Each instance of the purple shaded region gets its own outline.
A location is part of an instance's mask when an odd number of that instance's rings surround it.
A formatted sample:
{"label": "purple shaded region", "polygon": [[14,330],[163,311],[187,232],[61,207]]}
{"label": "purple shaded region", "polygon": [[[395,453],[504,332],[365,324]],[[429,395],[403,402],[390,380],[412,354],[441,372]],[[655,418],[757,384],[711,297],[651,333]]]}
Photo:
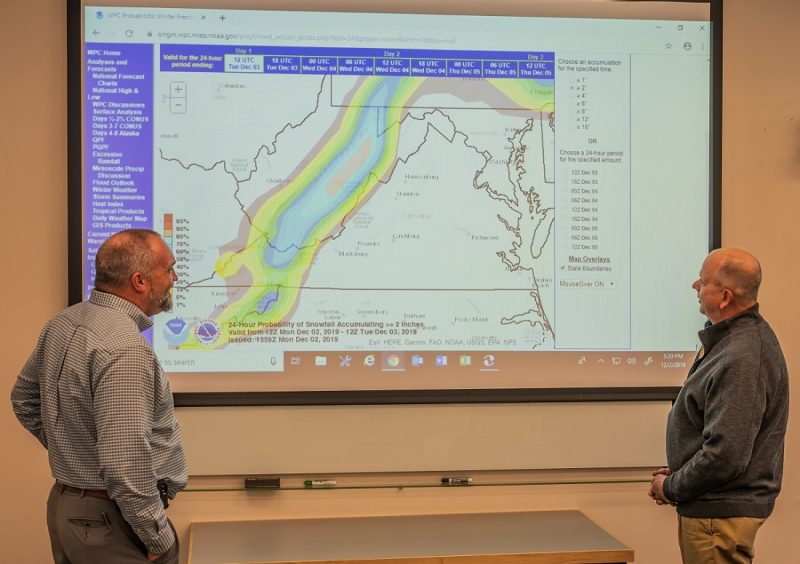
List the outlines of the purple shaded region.
{"label": "purple shaded region", "polygon": [[301,70],[303,74],[337,74],[337,57],[323,57],[313,56],[311,57],[302,57]]}
{"label": "purple shaded region", "polygon": [[183,331],[186,326],[186,322],[179,318],[174,318],[169,320],[166,324],[167,328],[175,335],[179,334]]}
{"label": "purple shaded region", "polygon": [[411,63],[410,59],[386,58],[379,58],[375,60],[375,75],[384,76],[406,76],[410,75],[411,69]]}
{"label": "purple shaded region", "polygon": [[265,313],[268,310],[277,302],[278,298],[278,291],[271,291],[264,296],[258,303],[258,313],[261,314]]}
{"label": "purple shaded region", "polygon": [[411,61],[411,74],[414,76],[422,76],[426,77],[437,76],[447,76],[447,61],[440,59],[416,59]]}
{"label": "purple shaded region", "polygon": [[84,273],[84,292],[87,297],[93,287],[94,273],[94,258],[99,245],[111,234],[127,228],[152,228],[153,166],[153,45],[146,44],[87,43],[85,49],[85,122],[84,219],[86,258]]}
{"label": "purple shaded region", "polygon": [[482,75],[482,61],[478,60],[458,59],[460,60],[447,60],[447,66],[448,76],[453,77],[475,77],[480,78]]}
{"label": "purple shaded region", "polygon": [[342,57],[338,59],[339,62],[337,70],[337,74],[342,75],[372,75],[374,72],[374,58],[352,57]]}
{"label": "purple shaded region", "polygon": [[546,79],[554,78],[554,62],[543,62],[521,61],[519,64],[519,78]]}
{"label": "purple shaded region", "polygon": [[171,62],[196,62],[198,67],[207,62],[221,62],[227,54],[252,55],[320,57],[378,58],[435,59],[509,60],[543,62],[554,62],[554,52],[524,51],[485,51],[463,50],[398,49],[335,47],[265,46],[203,45],[181,44],[161,44],[160,49],[160,71],[183,70],[172,66]]}
{"label": "purple shaded region", "polygon": [[[159,54],[161,72],[226,72],[225,56],[263,56],[263,72],[267,74],[302,74],[407,76],[472,77],[517,78],[517,63],[525,72],[524,78],[552,78],[554,71],[554,52],[437,50],[425,49],[396,49],[317,47],[196,45],[162,44]],[[513,73],[508,70],[513,63]]]}
{"label": "purple shaded region", "polygon": [[300,72],[301,57],[285,57],[265,57],[264,62],[264,72],[268,74],[296,74]]}
{"label": "purple shaded region", "polygon": [[160,53],[161,71],[190,72],[224,72],[225,68],[225,63],[224,59],[226,54],[237,54],[231,51],[218,49],[211,50],[207,49],[201,49],[199,53],[195,46],[185,46],[177,52],[165,51],[163,44]]}
{"label": "purple shaded region", "polygon": [[518,64],[514,61],[496,61],[484,61],[483,76],[489,78],[518,78]]}

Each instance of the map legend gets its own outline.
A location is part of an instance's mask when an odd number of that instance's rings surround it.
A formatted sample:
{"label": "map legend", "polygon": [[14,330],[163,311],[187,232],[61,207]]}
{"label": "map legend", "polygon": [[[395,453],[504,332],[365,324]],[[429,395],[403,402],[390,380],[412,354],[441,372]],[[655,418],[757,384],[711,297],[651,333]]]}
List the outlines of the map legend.
{"label": "map legend", "polygon": [[170,248],[174,254],[173,239],[173,214],[169,213],[165,213],[163,217],[163,237],[165,241]]}

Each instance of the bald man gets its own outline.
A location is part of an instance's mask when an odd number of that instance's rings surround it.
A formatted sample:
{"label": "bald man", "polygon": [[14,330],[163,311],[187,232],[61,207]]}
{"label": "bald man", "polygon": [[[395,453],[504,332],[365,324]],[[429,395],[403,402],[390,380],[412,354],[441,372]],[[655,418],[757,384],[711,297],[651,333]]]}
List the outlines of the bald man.
{"label": "bald man", "polygon": [[653,473],[649,495],[659,505],[676,506],[679,520],[679,543],[684,563],[748,563],[753,561],[756,532],[772,511],[781,486],[789,395],[786,363],[776,336],[759,312],[757,300],[762,268],[754,256],[739,249],[718,249],[708,255],[702,265],[699,278],[692,285],[698,296],[701,311],[709,320],[699,335],[702,346],[670,413],[667,428],[667,457],[669,466]]}
{"label": "bald man", "polygon": [[12,405],[18,420],[46,447],[54,480],[47,505],[47,522],[55,564],[132,564],[156,561],[165,564],[179,564],[178,539],[165,511],[167,498],[172,499],[187,483],[187,469],[169,383],[148,340],[141,333],[153,325],[150,317],[171,308],[171,288],[176,280],[174,255],[157,232],[133,228],[110,236],[97,251],[95,288],[87,301],[71,306],[52,319],[42,331],[34,351],[20,373],[12,391]]}

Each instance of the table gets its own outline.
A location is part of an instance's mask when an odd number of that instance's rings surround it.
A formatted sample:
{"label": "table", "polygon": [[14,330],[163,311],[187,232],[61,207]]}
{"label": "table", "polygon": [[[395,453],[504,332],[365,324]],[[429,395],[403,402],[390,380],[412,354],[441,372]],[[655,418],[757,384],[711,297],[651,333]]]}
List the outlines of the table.
{"label": "table", "polygon": [[361,564],[378,560],[388,564],[581,564],[632,562],[635,553],[577,510],[550,511],[365,517],[213,522],[191,523],[188,564],[245,564],[317,562],[328,564]]}

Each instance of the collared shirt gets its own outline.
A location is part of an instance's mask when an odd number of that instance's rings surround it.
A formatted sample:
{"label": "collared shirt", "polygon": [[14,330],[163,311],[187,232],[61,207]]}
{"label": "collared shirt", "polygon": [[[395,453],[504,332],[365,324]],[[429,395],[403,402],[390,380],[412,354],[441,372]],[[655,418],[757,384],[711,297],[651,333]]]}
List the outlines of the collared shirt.
{"label": "collared shirt", "polygon": [[167,551],[175,541],[156,487],[157,479],[168,479],[171,498],[187,484],[187,470],[169,384],[152,348],[141,332],[152,326],[152,321],[132,303],[113,295],[94,290],[89,300],[70,307],[52,319],[43,329],[35,349],[20,373],[12,392],[13,409],[20,422],[47,448],[52,474],[58,481],[78,488],[107,490],[134,531],[151,553],[159,554]]}

